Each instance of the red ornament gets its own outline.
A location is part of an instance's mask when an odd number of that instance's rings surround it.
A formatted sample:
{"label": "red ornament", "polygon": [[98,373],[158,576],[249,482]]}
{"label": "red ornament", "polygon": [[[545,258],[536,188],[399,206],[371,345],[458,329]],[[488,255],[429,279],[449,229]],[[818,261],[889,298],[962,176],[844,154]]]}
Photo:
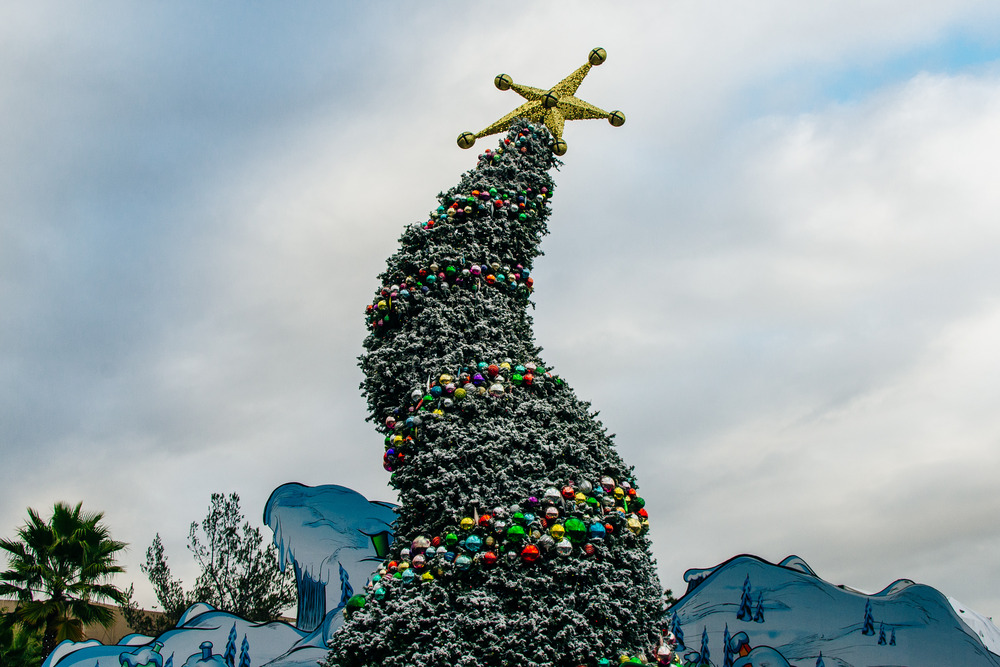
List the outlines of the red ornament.
{"label": "red ornament", "polygon": [[521,559],[528,563],[534,563],[539,559],[541,555],[538,547],[532,544],[529,544],[522,549],[521,554]]}
{"label": "red ornament", "polygon": [[[488,374],[491,378],[496,377],[499,372],[499,367],[495,364],[491,364],[487,369]],[[492,275],[487,278],[488,283],[492,278],[494,282],[496,280]]]}
{"label": "red ornament", "polygon": [[586,543],[583,548],[584,554],[587,556],[593,556],[596,552],[596,547],[590,543]]}
{"label": "red ornament", "polygon": [[648,519],[648,513],[644,508],[640,508],[636,513],[637,515],[643,519]]}
{"label": "red ornament", "polygon": [[494,275],[491,274],[486,277],[486,281],[489,285],[493,285],[496,283],[496,279]]}
{"label": "red ornament", "polygon": [[484,565],[489,567],[495,565],[498,559],[498,557],[496,553],[492,551],[488,551],[483,554],[482,558]]}
{"label": "red ornament", "polygon": [[439,547],[442,542],[442,540],[440,536],[435,536],[431,541],[431,545],[435,547]]}
{"label": "red ornament", "polygon": [[610,523],[606,523],[605,525],[605,529],[607,534],[612,534],[614,531],[614,526]]}
{"label": "red ornament", "polygon": [[492,518],[489,514],[485,514],[479,517],[479,524],[482,528],[488,526]]}
{"label": "red ornament", "polygon": [[523,380],[526,385],[532,385],[534,379],[533,375],[529,373],[523,376]]}
{"label": "red ornament", "polygon": [[563,498],[569,500],[574,499],[575,495],[575,491],[572,486],[564,486],[561,492]]}

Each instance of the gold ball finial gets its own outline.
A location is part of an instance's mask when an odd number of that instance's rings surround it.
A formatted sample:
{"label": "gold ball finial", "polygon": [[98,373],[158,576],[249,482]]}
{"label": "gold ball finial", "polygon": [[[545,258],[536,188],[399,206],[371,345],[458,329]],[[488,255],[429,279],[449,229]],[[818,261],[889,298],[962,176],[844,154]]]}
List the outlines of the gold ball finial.
{"label": "gold ball finial", "polygon": [[561,138],[556,138],[552,148],[553,152],[556,156],[560,156],[564,155],[567,151],[568,147],[566,142]]}
{"label": "gold ball finial", "polygon": [[495,85],[499,90],[504,91],[509,90],[513,84],[513,80],[507,73],[503,73],[496,76],[494,81]]}
{"label": "gold ball finial", "polygon": [[476,140],[476,136],[472,133],[467,131],[461,133],[458,137],[457,142],[459,147],[463,149],[467,149],[472,147]]}
{"label": "gold ball finial", "polygon": [[604,63],[607,57],[607,53],[605,49],[600,47],[596,47],[590,51],[588,58],[589,63],[593,66],[598,66]]}
{"label": "gold ball finial", "polygon": [[550,90],[541,97],[542,106],[547,109],[551,109],[557,107],[559,103],[559,97],[556,93]]}
{"label": "gold ball finial", "polygon": [[625,116],[620,110],[615,110],[610,113],[608,119],[610,124],[615,127],[621,127],[625,122]]}

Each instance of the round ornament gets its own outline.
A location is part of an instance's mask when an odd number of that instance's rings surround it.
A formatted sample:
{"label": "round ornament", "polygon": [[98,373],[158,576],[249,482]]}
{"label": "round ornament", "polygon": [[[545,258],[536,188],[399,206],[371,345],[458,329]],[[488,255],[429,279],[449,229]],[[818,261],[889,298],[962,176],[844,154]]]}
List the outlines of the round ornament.
{"label": "round ornament", "polygon": [[572,543],[566,539],[561,539],[556,545],[556,551],[558,555],[562,556],[566,556],[572,553],[573,547]]}
{"label": "round ornament", "polygon": [[463,554],[456,557],[455,562],[455,566],[457,570],[464,571],[468,571],[472,564],[472,559],[468,556]]}
{"label": "round ornament", "polygon": [[512,87],[513,83],[512,77],[504,73],[503,73],[496,76],[494,81],[495,85],[499,90],[504,91],[508,90]]}
{"label": "round ornament", "polygon": [[475,521],[470,517],[465,517],[460,521],[460,525],[461,529],[468,531],[475,527]]}
{"label": "round ornament", "polygon": [[599,542],[603,541],[606,535],[606,529],[602,523],[593,523],[588,530],[589,539],[593,542]]}
{"label": "round ornament", "polygon": [[575,517],[571,517],[565,521],[565,531],[569,540],[575,543],[581,543],[586,539],[587,533],[587,527],[581,520]]}
{"label": "round ornament", "polygon": [[561,138],[556,138],[553,144],[553,153],[558,156],[564,155],[568,151],[568,146],[566,142]]}
{"label": "round ornament", "polygon": [[625,116],[620,110],[615,110],[609,113],[609,122],[612,126],[617,127],[624,125],[625,121]]}
{"label": "round ornament", "polygon": [[600,47],[596,47],[589,52],[588,61],[592,66],[598,66],[604,63],[607,57],[607,53],[605,49]]}
{"label": "round ornament", "polygon": [[561,524],[554,524],[550,529],[550,535],[556,540],[561,540],[564,536],[566,532],[565,527]]}
{"label": "round ornament", "polygon": [[528,563],[535,563],[540,557],[540,551],[538,547],[532,544],[528,544],[521,551],[521,559]]}
{"label": "round ornament", "polygon": [[478,553],[482,548],[482,540],[479,536],[475,535],[470,535],[465,541],[465,548],[469,551],[473,553]]}
{"label": "round ornament", "polygon": [[525,530],[523,526],[515,524],[508,529],[506,535],[506,539],[509,541],[522,541],[525,537]]}

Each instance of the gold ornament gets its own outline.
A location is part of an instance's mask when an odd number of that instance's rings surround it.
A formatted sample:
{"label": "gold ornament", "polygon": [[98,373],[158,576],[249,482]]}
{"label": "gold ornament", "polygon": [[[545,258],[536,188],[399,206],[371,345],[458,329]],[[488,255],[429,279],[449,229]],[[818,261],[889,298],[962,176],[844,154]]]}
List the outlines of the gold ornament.
{"label": "gold ornament", "polygon": [[510,128],[516,119],[524,118],[532,122],[543,122],[554,137],[553,152],[557,155],[564,155],[568,147],[562,136],[564,123],[568,120],[596,119],[601,118],[608,119],[612,126],[619,127],[625,123],[625,116],[619,111],[607,112],[576,97],[575,93],[592,67],[604,63],[608,55],[603,48],[595,48],[588,54],[588,63],[582,66],[548,90],[536,88],[515,83],[508,74],[500,74],[495,78],[494,85],[501,90],[511,89],[528,101],[500,119],[477,133],[465,132],[459,135],[458,144],[461,148],[471,148],[476,139],[506,131]]}

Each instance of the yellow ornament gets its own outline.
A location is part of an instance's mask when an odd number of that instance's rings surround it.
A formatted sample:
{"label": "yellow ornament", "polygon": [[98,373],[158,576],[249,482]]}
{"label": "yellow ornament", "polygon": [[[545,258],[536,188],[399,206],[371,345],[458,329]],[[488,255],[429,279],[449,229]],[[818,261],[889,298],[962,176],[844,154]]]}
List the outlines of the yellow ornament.
{"label": "yellow ornament", "polygon": [[613,490],[613,494],[616,500],[623,500],[625,495],[624,491],[621,487],[617,487]]}
{"label": "yellow ornament", "polygon": [[466,395],[467,391],[463,388],[460,387],[455,389],[454,396],[457,399],[463,399]]}
{"label": "yellow ornament", "polygon": [[633,516],[627,520],[627,526],[631,532],[637,535],[642,531],[642,525],[640,521],[637,517]]}
{"label": "yellow ornament", "polygon": [[471,148],[476,139],[506,131],[511,127],[516,119],[523,118],[536,123],[544,123],[554,137],[553,152],[557,155],[564,155],[568,147],[562,136],[565,120],[576,120],[606,118],[615,128],[624,124],[624,115],[620,111],[608,112],[576,97],[575,94],[592,67],[602,64],[607,58],[606,50],[598,47],[590,51],[587,62],[550,89],[541,89],[514,83],[511,77],[505,74],[498,75],[494,81],[496,87],[501,90],[512,89],[527,101],[516,109],[477,133],[464,132],[459,135],[458,145],[463,148]]}
{"label": "yellow ornament", "polygon": [[439,382],[443,385],[447,384],[451,382],[452,382],[452,378],[453,377],[448,374],[442,374],[439,378]]}
{"label": "yellow ornament", "polygon": [[467,531],[472,529],[475,525],[475,521],[470,517],[464,517],[460,522],[460,528]]}
{"label": "yellow ornament", "polygon": [[587,496],[581,492],[577,491],[574,498],[577,503],[585,503],[587,500]]}
{"label": "yellow ornament", "polygon": [[397,566],[398,571],[403,571],[409,568],[410,566],[409,562],[405,561],[401,561]]}
{"label": "yellow ornament", "polygon": [[556,540],[562,539],[565,534],[565,527],[561,524],[556,524],[551,527],[550,531],[550,535]]}
{"label": "yellow ornament", "polygon": [[430,581],[434,580],[435,577],[429,571],[424,573],[420,578],[424,581]]}

